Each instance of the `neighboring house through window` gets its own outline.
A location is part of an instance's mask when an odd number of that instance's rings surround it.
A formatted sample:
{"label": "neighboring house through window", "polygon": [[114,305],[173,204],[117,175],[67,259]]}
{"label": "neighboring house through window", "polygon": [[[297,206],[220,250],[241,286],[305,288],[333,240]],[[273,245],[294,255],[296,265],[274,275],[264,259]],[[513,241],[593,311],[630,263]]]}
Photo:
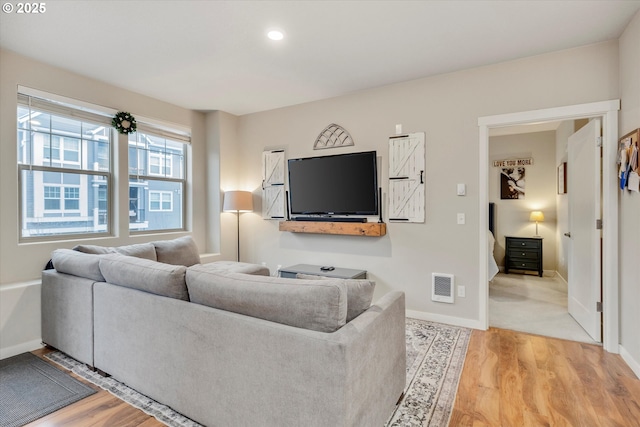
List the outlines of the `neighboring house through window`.
{"label": "neighboring house through window", "polygon": [[19,179],[21,240],[48,239],[70,235],[92,235],[109,233],[109,186],[112,180],[111,161],[112,132],[108,117],[87,111],[87,109],[60,102],[27,95],[19,93],[17,112],[17,138]]}
{"label": "neighboring house through window", "polygon": [[173,138],[154,132],[154,129],[143,130],[139,128],[137,133],[129,135],[129,217],[130,231],[161,230],[180,230],[185,228],[184,221],[184,193],[186,185],[186,159],[187,147],[186,143],[180,140],[177,134]]}

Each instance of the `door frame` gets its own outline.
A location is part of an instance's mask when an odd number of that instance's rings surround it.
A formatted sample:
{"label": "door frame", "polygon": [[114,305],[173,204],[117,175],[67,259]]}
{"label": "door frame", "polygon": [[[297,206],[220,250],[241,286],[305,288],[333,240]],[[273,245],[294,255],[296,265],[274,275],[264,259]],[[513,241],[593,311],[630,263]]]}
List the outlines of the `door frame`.
{"label": "door frame", "polygon": [[479,136],[479,225],[479,308],[479,323],[485,331],[489,326],[489,286],[487,270],[488,256],[488,234],[481,231],[487,229],[488,219],[489,187],[488,183],[489,167],[489,129],[540,122],[568,120],[601,117],[603,132],[602,142],[603,152],[602,172],[603,176],[602,189],[602,232],[603,328],[603,348],[610,353],[619,353],[619,334],[618,235],[618,181],[616,161],[618,145],[618,112],[620,108],[620,99],[583,104],[480,117],[478,118]]}

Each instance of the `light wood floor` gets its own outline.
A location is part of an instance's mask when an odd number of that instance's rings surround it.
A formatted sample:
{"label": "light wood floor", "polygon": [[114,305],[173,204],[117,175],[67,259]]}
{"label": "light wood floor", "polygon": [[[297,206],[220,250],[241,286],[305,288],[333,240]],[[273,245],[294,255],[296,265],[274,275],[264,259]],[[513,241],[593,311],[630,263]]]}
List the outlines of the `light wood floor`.
{"label": "light wood floor", "polygon": [[640,427],[640,382],[620,356],[605,352],[600,346],[492,328],[485,332],[473,330],[450,424],[456,427],[471,426],[475,427],[488,426],[559,426],[592,427],[621,426]]}
{"label": "light wood floor", "polygon": [[[473,331],[450,423],[451,427],[470,427],[571,426],[575,427],[640,426],[640,382],[620,357],[606,352],[599,346],[492,328],[487,331]],[[106,391],[94,386],[97,393],[32,423],[27,426],[53,427],[128,426],[156,427],[164,424],[123,402]],[[43,349],[33,353],[40,356],[51,350]]]}

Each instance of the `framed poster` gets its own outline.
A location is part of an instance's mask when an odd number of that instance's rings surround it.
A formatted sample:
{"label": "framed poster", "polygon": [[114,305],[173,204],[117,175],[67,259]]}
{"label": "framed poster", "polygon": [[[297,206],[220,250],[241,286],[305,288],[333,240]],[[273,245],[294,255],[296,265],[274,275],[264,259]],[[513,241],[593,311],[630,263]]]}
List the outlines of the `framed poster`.
{"label": "framed poster", "polygon": [[500,191],[501,199],[523,199],[525,194],[525,167],[513,167],[511,168],[502,168],[500,175]]}
{"label": "framed poster", "polygon": [[565,194],[567,191],[567,162],[563,162],[558,166],[557,183],[557,194]]}

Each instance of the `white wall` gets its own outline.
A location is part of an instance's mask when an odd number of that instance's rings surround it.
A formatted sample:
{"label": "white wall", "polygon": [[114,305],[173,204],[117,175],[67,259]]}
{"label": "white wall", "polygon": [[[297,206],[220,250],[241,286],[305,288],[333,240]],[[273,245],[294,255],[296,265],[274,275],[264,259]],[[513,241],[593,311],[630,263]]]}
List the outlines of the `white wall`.
{"label": "white wall", "polygon": [[[539,235],[543,238],[543,268],[546,274],[554,274],[556,267],[556,192],[556,143],[554,131],[540,132],[489,137],[489,202],[495,202],[496,227],[494,255],[499,266],[504,266],[505,248],[505,236],[531,237],[535,235],[535,223],[529,222],[529,216],[532,210],[541,210],[545,218],[538,226]],[[524,199],[500,200],[500,168],[492,166],[494,160],[518,159],[519,158],[533,158],[533,165],[525,167],[525,195]]]}
{"label": "white wall", "polygon": [[[620,234],[620,297],[621,309],[620,313],[621,327],[620,332],[621,354],[634,370],[636,375],[640,376],[640,334],[637,329],[640,324],[640,273],[640,194],[625,191],[620,194],[619,214]],[[633,19],[619,40],[620,58],[620,95],[622,107],[619,125],[619,132],[621,136],[635,129],[640,127],[640,11]]]}
{"label": "white wall", "polygon": [[[54,249],[61,247],[70,248],[79,242],[74,239],[49,243],[18,243],[19,222],[17,201],[16,126],[17,86],[21,85],[106,107],[125,110],[137,115],[189,127],[192,131],[192,145],[188,168],[191,180],[187,209],[194,214],[188,220],[189,229],[202,253],[214,253],[204,258],[210,260],[215,258],[225,234],[220,232],[217,220],[219,216],[219,198],[210,199],[207,195],[220,193],[218,169],[213,169],[207,174],[207,165],[215,155],[215,141],[207,141],[217,134],[209,129],[206,139],[205,114],[188,110],[121,89],[57,68],[42,64],[5,50],[0,50],[0,155],[0,190],[2,197],[0,211],[0,358],[31,349],[40,342],[40,273]],[[119,199],[115,201],[115,208],[121,215],[116,221],[113,237],[83,240],[83,242],[113,246],[172,238],[186,233],[145,235],[129,237],[127,217],[128,203],[128,180],[126,167],[121,167],[115,180],[119,191]],[[127,147],[126,137],[120,137],[117,143],[122,147]],[[208,156],[207,145],[213,147]],[[123,157],[126,166],[126,148]]]}
{"label": "white wall", "polygon": [[[377,150],[382,165],[381,182],[386,195],[388,137],[394,133],[395,125],[401,123],[405,132],[426,131],[426,222],[422,224],[388,224],[388,234],[380,238],[296,234],[278,231],[278,222],[260,220],[258,216],[247,218],[242,230],[248,230],[242,240],[249,262],[267,262],[270,267],[300,263],[326,264],[364,269],[377,281],[376,297],[390,290],[405,290],[408,310],[423,312],[428,317],[479,327],[478,278],[478,187],[478,117],[613,99],[618,97],[618,56],[616,41],[382,87],[336,98],[240,117],[238,131],[244,161],[243,174],[256,193],[260,185],[260,154],[265,147],[283,146],[289,158],[319,154],[311,149],[319,132],[330,123],[336,123],[350,131],[356,147],[327,150],[320,154],[331,154],[350,151]],[[454,305],[430,302],[430,278],[432,272],[453,273],[457,284],[466,286],[466,298],[457,298]],[[456,183],[467,183],[467,197],[456,196]],[[466,213],[466,225],[456,225],[457,212]],[[379,66],[389,66],[382,59]]]}

